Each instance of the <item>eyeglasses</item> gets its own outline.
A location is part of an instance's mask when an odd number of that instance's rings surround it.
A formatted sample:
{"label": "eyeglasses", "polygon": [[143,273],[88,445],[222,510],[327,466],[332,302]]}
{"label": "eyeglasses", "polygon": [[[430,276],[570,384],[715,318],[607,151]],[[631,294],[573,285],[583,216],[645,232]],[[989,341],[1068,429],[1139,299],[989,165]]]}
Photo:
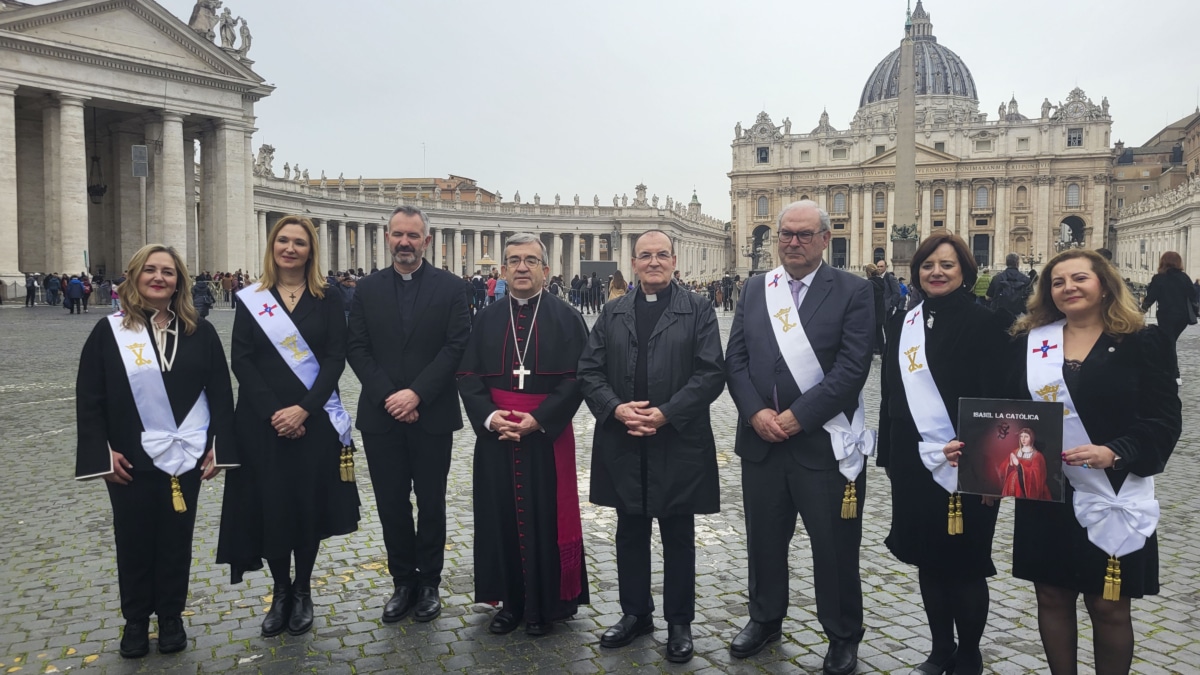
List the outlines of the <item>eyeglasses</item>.
{"label": "eyeglasses", "polygon": [[780,242],[785,244],[790,243],[793,239],[797,240],[799,244],[806,245],[811,243],[814,237],[823,232],[823,230],[798,232],[781,229],[778,232],[778,238]]}
{"label": "eyeglasses", "polygon": [[518,267],[523,263],[530,269],[542,266],[542,260],[536,256],[518,257],[508,257],[505,262],[508,267],[514,268]]}
{"label": "eyeglasses", "polygon": [[646,263],[650,262],[652,259],[656,259],[660,262],[668,262],[672,259],[673,255],[670,251],[660,251],[656,253],[644,252],[636,256],[636,258],[639,262]]}

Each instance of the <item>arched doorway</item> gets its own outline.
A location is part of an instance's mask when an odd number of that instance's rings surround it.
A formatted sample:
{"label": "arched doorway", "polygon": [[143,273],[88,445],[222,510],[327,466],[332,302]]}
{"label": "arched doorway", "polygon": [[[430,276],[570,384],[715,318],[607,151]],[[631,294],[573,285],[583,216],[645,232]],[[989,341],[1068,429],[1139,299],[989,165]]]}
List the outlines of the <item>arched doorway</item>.
{"label": "arched doorway", "polygon": [[760,225],[753,230],[749,256],[751,259],[751,273],[766,271],[762,269],[769,257],[768,245],[769,247],[771,229],[768,225]]}
{"label": "arched doorway", "polygon": [[885,248],[881,247],[876,247],[873,252],[872,258],[869,262],[873,263],[880,260],[886,260],[886,253]]}
{"label": "arched doorway", "polygon": [[1063,219],[1060,224],[1060,241],[1075,245],[1083,245],[1085,241],[1086,222],[1078,216],[1072,215]]}

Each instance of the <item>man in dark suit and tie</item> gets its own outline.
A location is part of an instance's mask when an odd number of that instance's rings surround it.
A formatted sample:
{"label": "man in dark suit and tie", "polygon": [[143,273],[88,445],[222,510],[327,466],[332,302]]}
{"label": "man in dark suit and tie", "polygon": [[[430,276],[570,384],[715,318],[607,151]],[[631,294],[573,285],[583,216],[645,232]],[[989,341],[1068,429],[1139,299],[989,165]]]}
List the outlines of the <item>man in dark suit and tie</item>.
{"label": "man in dark suit and tie", "polygon": [[[822,263],[822,254],[831,239],[829,215],[813,201],[800,201],[785,206],[778,219],[778,248],[782,266],[745,283],[731,330],[726,363],[730,393],[739,411],[735,450],[742,460],[743,494],[748,544],[750,620],[731,645],[732,656],[745,659],[779,638],[788,603],[788,552],[799,512],[811,542],[818,617],[831,644],[823,664],[825,674],[846,675],[856,670],[858,645],[864,633],[859,557],[862,500],[865,495],[865,473],[859,473],[850,484],[841,472],[827,424],[853,417],[871,365],[874,336],[874,306],[871,285],[864,279]],[[852,490],[857,500],[855,513],[848,517],[843,509]]]}
{"label": "man in dark suit and tie", "polygon": [[[454,376],[470,335],[470,317],[462,279],[422,261],[430,240],[428,219],[421,210],[403,205],[394,210],[388,226],[388,243],[393,253],[393,266],[360,280],[350,309],[347,361],[363,385],[357,412],[357,427],[362,435],[395,589],[384,608],[383,621],[391,624],[412,613],[417,621],[431,621],[441,613],[439,592],[446,536],[446,491],[453,432],[463,427]],[[419,516],[414,529],[410,492],[416,495]]]}

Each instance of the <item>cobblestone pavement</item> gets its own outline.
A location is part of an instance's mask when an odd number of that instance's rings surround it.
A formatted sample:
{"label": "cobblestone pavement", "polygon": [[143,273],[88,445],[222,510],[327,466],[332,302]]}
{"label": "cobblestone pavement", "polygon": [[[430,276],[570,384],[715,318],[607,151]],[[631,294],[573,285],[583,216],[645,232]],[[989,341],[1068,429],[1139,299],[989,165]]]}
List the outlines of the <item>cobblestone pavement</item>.
{"label": "cobblestone pavement", "polygon": [[[733,452],[734,406],[726,393],[714,405],[724,509],[719,514],[697,518],[697,608],[694,661],[681,667],[664,662],[666,627],[660,616],[657,631],[618,651],[599,648],[599,634],[620,616],[614,553],[614,512],[582,504],[592,603],[547,637],[529,638],[521,630],[503,638],[487,633],[490,608],[472,603],[471,434],[458,433],[449,481],[445,608],[437,622],[383,625],[379,615],[391,590],[381,533],[365,465],[357,471],[364,514],[357,534],[324,542],[315,573],[316,630],[302,637],[261,638],[259,628],[272,585],[266,573],[251,574],[243,585],[230,585],[227,569],[214,564],[222,479],[204,484],[200,499],[190,596],[184,618],[191,644],[184,653],[126,661],[117,654],[121,626],[109,505],[102,484],[73,482],[75,356],[104,308],[73,317],[56,308],[0,307],[0,343],[5,350],[0,390],[0,446],[11,455],[0,478],[0,523],[4,523],[0,559],[0,673],[41,673],[84,668],[105,673],[148,672],[453,672],[496,673],[819,672],[826,647],[815,613],[808,544],[801,527],[793,541],[790,609],[782,642],[746,661],[731,660],[727,645],[746,620],[745,545],[738,462]],[[1194,538],[1200,497],[1196,496],[1197,422],[1189,413],[1183,438],[1158,486],[1163,509],[1160,531],[1162,595],[1134,602],[1137,643],[1135,673],[1200,673],[1200,619],[1192,615],[1200,599],[1200,546]],[[894,561],[882,543],[889,525],[889,487],[882,471],[870,468],[862,556],[867,632],[860,654],[860,673],[905,673],[922,659],[929,645],[914,569]],[[998,673],[1044,672],[1031,585],[1010,577],[1012,504],[1004,503],[994,546],[999,574],[991,580],[992,610],[983,648],[988,668]],[[1185,411],[1195,411],[1200,387],[1200,330],[1191,329],[1180,339]],[[584,411],[577,416],[580,485],[586,487],[593,419]],[[348,408],[353,411],[360,387],[349,369],[341,384]],[[870,418],[877,413],[879,380],[874,372],[866,395]],[[233,312],[217,311],[212,320],[228,341]],[[1090,631],[1084,621],[1080,646],[1085,664],[1091,661]],[[721,329],[727,337],[732,315],[722,314]]]}

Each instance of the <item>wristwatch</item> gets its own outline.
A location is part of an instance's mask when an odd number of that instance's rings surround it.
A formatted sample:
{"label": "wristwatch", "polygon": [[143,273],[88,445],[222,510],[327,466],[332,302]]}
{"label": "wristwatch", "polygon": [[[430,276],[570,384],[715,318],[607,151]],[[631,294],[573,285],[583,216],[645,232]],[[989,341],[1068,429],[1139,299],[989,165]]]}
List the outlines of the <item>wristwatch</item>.
{"label": "wristwatch", "polygon": [[1114,459],[1111,469],[1122,470],[1123,468],[1123,458],[1118,454],[1113,451],[1114,455]]}

